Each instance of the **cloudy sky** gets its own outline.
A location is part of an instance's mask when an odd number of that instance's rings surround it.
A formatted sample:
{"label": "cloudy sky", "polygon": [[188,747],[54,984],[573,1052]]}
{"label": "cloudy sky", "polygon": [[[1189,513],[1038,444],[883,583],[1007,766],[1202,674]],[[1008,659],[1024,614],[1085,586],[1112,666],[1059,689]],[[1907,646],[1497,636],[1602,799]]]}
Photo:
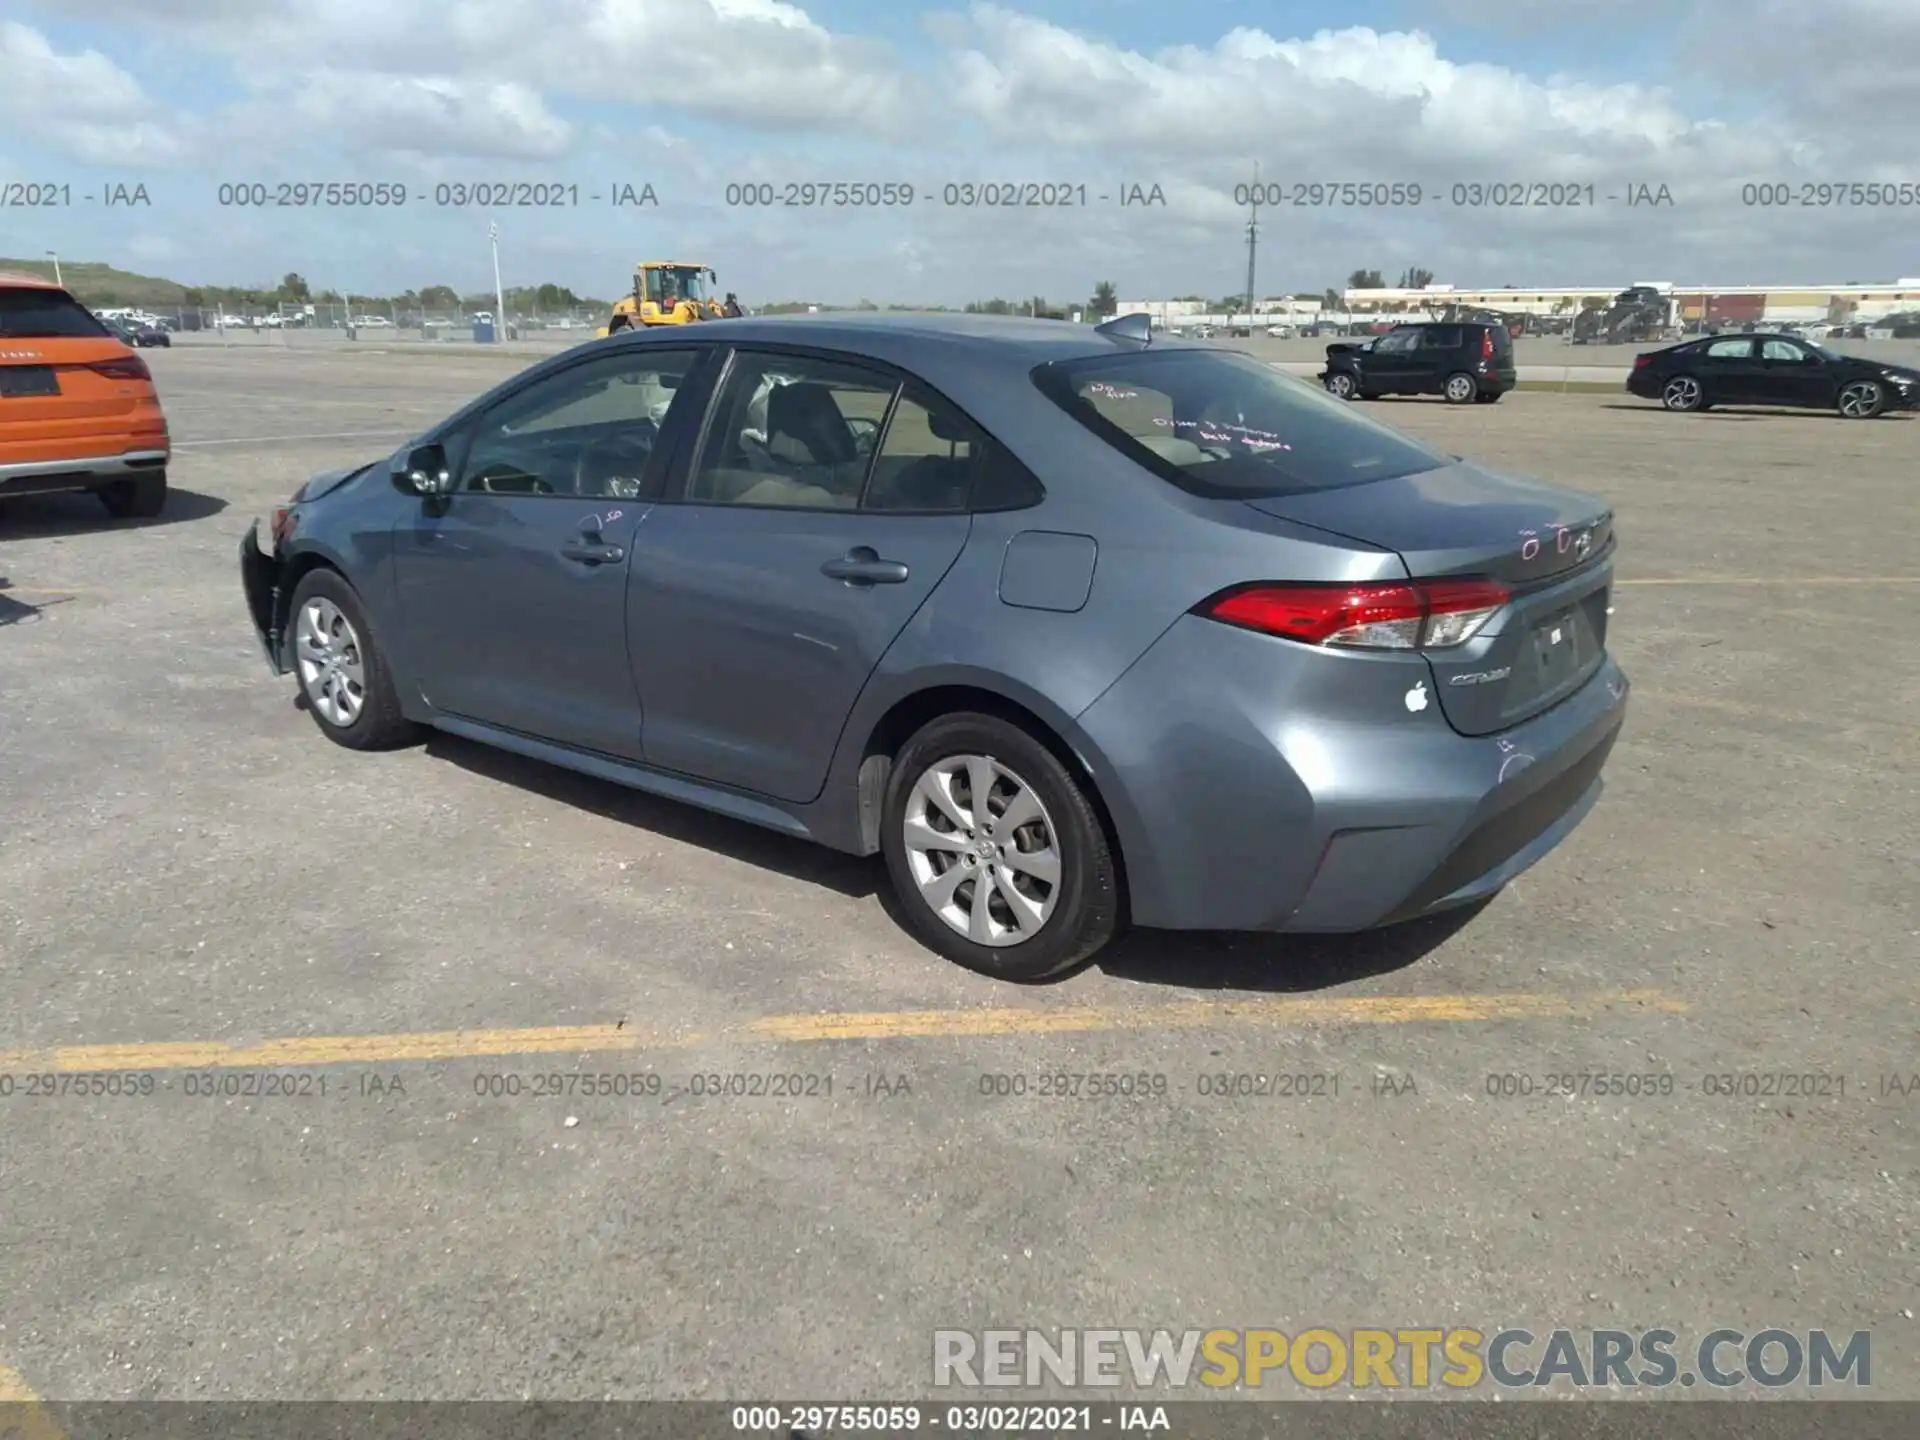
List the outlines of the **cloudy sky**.
{"label": "cloudy sky", "polygon": [[[1245,281],[1245,215],[1233,192],[1258,166],[1286,202],[1263,212],[1258,288],[1266,294],[1340,284],[1351,269],[1422,266],[1459,285],[1775,284],[1920,275],[1920,206],[1748,206],[1742,186],[1866,182],[1920,183],[1920,2],[1903,0],[1360,0],[1335,8],[1293,0],[1042,0],[922,9],[900,0],[21,0],[0,0],[0,182],[68,186],[70,205],[0,208],[0,254],[95,259],[192,283],[271,284],[289,268],[322,285],[379,293],[438,283],[489,289],[488,222],[499,223],[506,283],[560,282],[584,293],[615,294],[637,258],[705,258],[744,299],[952,303],[996,294],[1074,299],[1110,279],[1127,298],[1238,291]],[[914,204],[868,210],[729,206],[729,186],[886,181],[914,187]],[[362,210],[221,205],[222,186],[384,182],[408,196],[405,205]],[[1087,204],[1047,210],[947,206],[947,185],[1042,181],[1086,190]],[[1593,186],[1593,207],[1520,209],[1453,203],[1455,185]],[[1420,185],[1420,206],[1293,205],[1294,188],[1316,182]],[[571,189],[558,208],[459,206],[455,187],[521,181]],[[103,207],[107,186],[139,184],[150,207]],[[615,197],[651,185],[657,205],[616,206]],[[1166,203],[1122,206],[1131,186]],[[1671,204],[1628,205],[1665,185]]]}

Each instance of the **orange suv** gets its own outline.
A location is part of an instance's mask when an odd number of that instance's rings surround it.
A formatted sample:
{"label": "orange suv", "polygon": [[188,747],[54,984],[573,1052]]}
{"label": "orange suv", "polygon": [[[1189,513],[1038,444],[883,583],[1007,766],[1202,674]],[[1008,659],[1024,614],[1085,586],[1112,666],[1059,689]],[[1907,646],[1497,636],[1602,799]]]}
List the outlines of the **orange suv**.
{"label": "orange suv", "polygon": [[0,272],[0,497],[86,490],[97,494],[113,516],[146,517],[160,514],[166,499],[169,434],[147,364],[63,288],[35,275]]}

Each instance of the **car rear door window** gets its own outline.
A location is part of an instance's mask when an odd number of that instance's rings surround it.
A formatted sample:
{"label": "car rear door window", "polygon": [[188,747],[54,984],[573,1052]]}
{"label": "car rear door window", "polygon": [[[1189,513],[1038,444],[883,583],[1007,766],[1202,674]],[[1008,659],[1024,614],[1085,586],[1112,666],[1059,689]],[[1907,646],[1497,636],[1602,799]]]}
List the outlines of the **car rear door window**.
{"label": "car rear door window", "polygon": [[977,428],[950,407],[914,386],[907,386],[892,408],[867,486],[863,508],[888,511],[955,512],[967,509],[973,473],[987,442]]}
{"label": "car rear door window", "polygon": [[1716,359],[1746,359],[1751,358],[1754,342],[1749,338],[1738,338],[1712,341],[1705,349],[1705,356]]}
{"label": "car rear door window", "polygon": [[933,514],[1025,508],[1044,497],[1037,478],[978,425],[945,400],[910,379],[893,405],[861,506],[867,511]]}
{"label": "car rear door window", "polygon": [[1799,364],[1807,362],[1810,358],[1808,352],[1800,346],[1792,342],[1779,339],[1768,339],[1762,343],[1761,359],[1768,361]]}
{"label": "car rear door window", "polygon": [[[1035,383],[1065,412],[1129,458],[1190,493],[1215,498],[1251,499],[1355,485],[1435,469],[1450,463],[1445,457],[1364,416],[1323,390],[1238,353],[1197,349],[1148,350],[1125,355],[1049,364],[1035,371]],[[1381,344],[1404,334],[1409,342],[1419,333],[1411,329],[1384,336]]]}
{"label": "car rear door window", "polygon": [[699,351],[643,347],[608,355],[545,377],[499,402],[473,423],[461,468],[461,489],[495,494],[584,498],[636,498],[679,387],[698,361]]}
{"label": "car rear door window", "polygon": [[860,501],[879,441],[900,386],[890,375],[848,363],[814,357],[737,351],[710,412],[685,498],[688,503],[824,510],[854,509]]}
{"label": "car rear door window", "polygon": [[1457,326],[1436,326],[1425,329],[1420,345],[1421,349],[1451,351],[1459,349],[1464,344],[1463,331]]}

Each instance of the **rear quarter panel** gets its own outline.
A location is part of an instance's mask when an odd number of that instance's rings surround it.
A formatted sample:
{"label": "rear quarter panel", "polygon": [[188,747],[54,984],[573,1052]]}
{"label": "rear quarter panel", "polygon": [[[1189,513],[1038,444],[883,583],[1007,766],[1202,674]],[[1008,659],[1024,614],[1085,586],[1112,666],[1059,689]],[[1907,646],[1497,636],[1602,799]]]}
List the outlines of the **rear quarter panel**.
{"label": "rear quarter panel", "polygon": [[[1038,476],[1048,493],[1043,503],[1023,510],[977,514],[966,547],[945,578],[885,654],[850,713],[821,804],[850,803],[861,761],[877,724],[903,698],[941,685],[972,685],[1030,709],[1081,753],[1124,833],[1124,799],[1106,795],[1119,779],[1075,723],[1191,607],[1229,585],[1265,578],[1344,581],[1405,577],[1398,556],[1264,514],[1238,501],[1199,500],[1138,466],[1062,413],[1021,375],[1012,393],[967,395],[953,377],[928,378],[982,423]],[[1072,613],[1019,608],[1002,602],[999,583],[1009,543],[1028,530],[1091,537],[1098,550],[1086,604]],[[840,823],[822,814],[818,824],[838,832]]]}

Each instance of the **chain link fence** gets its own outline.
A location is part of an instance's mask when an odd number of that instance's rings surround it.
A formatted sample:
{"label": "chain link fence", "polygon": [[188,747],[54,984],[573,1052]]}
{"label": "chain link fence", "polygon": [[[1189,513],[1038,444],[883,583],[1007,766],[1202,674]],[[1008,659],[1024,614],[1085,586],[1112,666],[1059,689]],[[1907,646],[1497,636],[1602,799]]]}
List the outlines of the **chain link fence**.
{"label": "chain link fence", "polygon": [[488,308],[430,309],[373,301],[362,303],[283,304],[259,307],[221,306],[179,307],[155,306],[118,314],[163,328],[184,343],[261,344],[316,347],[373,341],[419,344],[472,344],[489,340],[541,344],[557,349],[592,338],[607,318],[603,311],[580,307],[555,312],[509,311],[503,324]]}

